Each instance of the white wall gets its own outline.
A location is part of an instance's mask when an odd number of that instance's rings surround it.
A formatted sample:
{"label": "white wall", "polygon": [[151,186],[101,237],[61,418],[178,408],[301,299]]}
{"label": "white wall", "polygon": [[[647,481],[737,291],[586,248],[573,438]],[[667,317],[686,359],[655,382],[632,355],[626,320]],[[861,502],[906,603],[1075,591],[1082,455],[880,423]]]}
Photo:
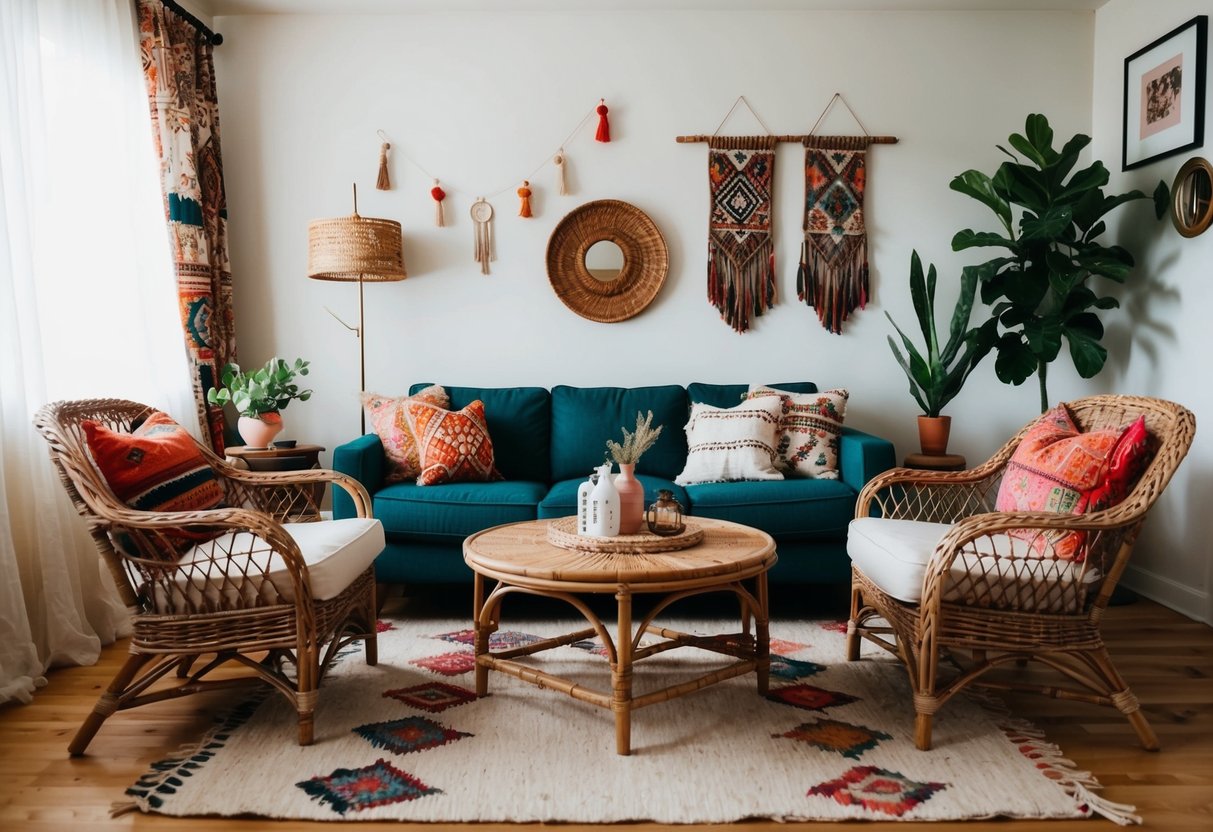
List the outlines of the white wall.
{"label": "white wall", "polygon": [[[1213,232],[1189,240],[1178,235],[1169,222],[1154,224],[1149,206],[1137,204],[1117,215],[1109,228],[1139,259],[1132,286],[1123,294],[1124,311],[1109,328],[1108,344],[1118,360],[1096,380],[1110,390],[1156,395],[1183,403],[1197,415],[1198,429],[1193,449],[1152,514],[1136,550],[1126,583],[1139,591],[1205,622],[1213,622],[1213,516],[1208,509],[1213,483],[1213,444],[1209,433],[1213,418],[1213,390],[1209,386],[1213,333],[1205,305],[1213,302],[1209,265],[1213,260]],[[1121,169],[1124,58],[1195,16],[1213,11],[1206,0],[1172,0],[1164,5],[1114,0],[1096,12],[1093,102],[1093,152],[1113,170],[1111,188],[1118,191],[1136,188],[1150,192],[1161,178],[1171,183],[1182,163],[1194,155],[1213,157],[1209,105],[1206,101],[1205,148],[1189,151],[1122,174]]]}
{"label": "white wall", "polygon": [[[852,390],[848,423],[895,440],[900,455],[915,449],[914,405],[886,344],[885,310],[913,327],[906,275],[911,248],[941,266],[941,304],[949,313],[960,265],[977,258],[950,253],[950,236],[962,227],[992,228],[988,211],[947,188],[951,176],[973,166],[991,172],[1003,158],[996,149],[1030,112],[1047,113],[1060,137],[1093,132],[1095,156],[1118,172],[1123,57],[1201,10],[1197,0],[1174,0],[1163,14],[1152,4],[1115,0],[1097,13],[827,12],[428,13],[396,16],[226,16],[214,21],[227,40],[217,51],[240,356],[249,365],[276,354],[312,359],[315,398],[287,410],[288,434],[332,448],[357,433],[357,342],[323,308],[357,320],[356,288],[306,278],[306,226],[309,219],[350,213],[350,181],[359,182],[361,214],[397,218],[404,224],[408,281],[367,286],[368,387],[398,393],[415,380],[484,385],[637,384],[807,379]],[[868,225],[875,302],[848,322],[844,336],[829,336],[794,295],[803,190],[800,149],[784,144],[778,152],[776,225],[780,304],[747,335],[733,334],[704,299],[707,218],[706,145],[676,145],[675,134],[711,132],[739,94],[745,95],[775,132],[805,132],[835,91],[843,92],[872,132],[898,135],[900,145],[874,147],[869,160]],[[1063,359],[1050,368],[1050,393],[1054,401],[1107,390],[1168,396],[1209,414],[1207,357],[1213,350],[1203,302],[1212,294],[1206,270],[1213,234],[1185,242],[1140,204],[1123,211],[1114,226],[1142,263],[1120,311],[1106,314],[1112,355],[1103,375],[1084,383]],[[670,243],[671,272],[658,301],[635,319],[610,326],[582,320],[564,307],[548,286],[543,257],[550,230],[571,208],[598,197],[629,200],[652,216]],[[1195,617],[1213,620],[1209,602],[1209,518],[1210,444],[1202,438],[1149,525],[1131,584]],[[1035,380],[1017,389],[997,382],[991,362],[980,368],[949,410],[955,419],[952,448],[978,462],[1039,411]],[[567,148],[573,196],[556,196],[550,166],[533,177],[535,219],[518,219],[514,189],[603,95],[611,108],[612,144],[594,143],[592,122]],[[394,191],[374,191],[380,127],[403,150],[443,179],[450,227],[434,228],[428,180],[398,153],[393,158]],[[508,187],[495,201],[498,258],[485,278],[474,264],[468,206],[476,194]],[[1174,175],[1182,157],[1113,178],[1113,187],[1143,187]],[[858,131],[838,108],[825,126],[830,133]],[[733,116],[725,133],[756,132],[749,116]]]}

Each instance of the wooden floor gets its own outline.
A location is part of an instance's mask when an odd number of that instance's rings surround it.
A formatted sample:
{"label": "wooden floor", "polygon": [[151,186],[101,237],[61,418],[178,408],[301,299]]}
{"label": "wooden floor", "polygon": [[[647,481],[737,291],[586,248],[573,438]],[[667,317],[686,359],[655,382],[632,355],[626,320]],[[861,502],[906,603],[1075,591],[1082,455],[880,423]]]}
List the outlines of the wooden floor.
{"label": "wooden floor", "polygon": [[[1096,773],[1107,799],[1136,805],[1148,828],[1177,832],[1213,830],[1213,630],[1146,600],[1110,609],[1105,630],[1114,658],[1138,695],[1164,746],[1160,753],[1141,752],[1127,723],[1112,709],[1024,696],[1005,697],[1016,713],[1037,723],[1078,765]],[[110,718],[84,758],[70,759],[66,751],[67,742],[125,656],[123,642],[107,648],[97,666],[54,671],[31,705],[0,707],[0,830],[182,830],[400,829],[402,824],[336,823],[296,823],[250,820],[178,819],[133,813],[110,819],[110,806],[150,763],[195,738],[240,694],[216,693],[152,705]],[[1080,830],[1090,832],[1115,828],[1103,819],[1065,822],[1007,821],[934,824],[967,832],[979,830]],[[735,826],[786,832],[805,825],[751,822]],[[892,823],[864,823],[864,832],[906,828]],[[613,830],[659,828],[651,825],[612,825]],[[429,832],[459,825],[421,824]],[[836,829],[838,824],[815,824]]]}

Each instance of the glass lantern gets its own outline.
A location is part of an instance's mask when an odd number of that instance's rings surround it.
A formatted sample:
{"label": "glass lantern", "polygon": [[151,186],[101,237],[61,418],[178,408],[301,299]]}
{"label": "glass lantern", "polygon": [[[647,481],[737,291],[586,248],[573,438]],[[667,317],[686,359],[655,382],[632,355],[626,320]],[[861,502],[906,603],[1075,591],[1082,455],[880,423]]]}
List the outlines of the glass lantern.
{"label": "glass lantern", "polygon": [[684,530],[682,505],[673,497],[673,492],[667,489],[663,489],[658,491],[658,499],[648,507],[645,517],[649,531],[655,534],[663,536],[671,536],[679,534]]}

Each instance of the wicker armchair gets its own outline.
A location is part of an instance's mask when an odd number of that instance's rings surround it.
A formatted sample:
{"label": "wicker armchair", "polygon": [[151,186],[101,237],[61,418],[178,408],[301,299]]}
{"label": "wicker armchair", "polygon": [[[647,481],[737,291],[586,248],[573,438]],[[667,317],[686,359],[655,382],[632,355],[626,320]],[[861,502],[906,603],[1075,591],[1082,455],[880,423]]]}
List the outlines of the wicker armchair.
{"label": "wicker armchair", "polygon": [[[861,493],[847,540],[853,563],[852,603],[848,628],[848,660],[858,660],[861,636],[894,653],[906,666],[914,696],[917,747],[931,748],[932,716],[951,697],[970,683],[1006,690],[1025,690],[1116,707],[1127,717],[1145,748],[1155,750],[1159,745],[1132,692],[1113,665],[1100,633],[1100,622],[1113,591],[1126,566],[1144,520],[1190,448],[1196,428],[1193,413],[1175,403],[1142,397],[1103,395],[1067,404],[1081,430],[1123,426],[1144,414],[1155,455],[1124,501],[1110,508],[1080,515],[993,510],[1004,469],[1029,425],[978,468],[954,473],[893,469],[871,480]],[[1075,688],[1029,684],[1020,677],[998,682],[982,678],[989,670],[1008,663],[1024,664],[1035,659],[1061,673]],[[1079,558],[1061,559],[1044,540],[1051,529],[1085,532]],[[1012,529],[1030,529],[1039,536],[1034,540],[1007,534]]]}
{"label": "wicker armchair", "polygon": [[[92,419],[116,431],[128,431],[154,410],[136,402],[107,399],[53,403],[36,413],[35,426],[49,443],[51,459],[134,617],[130,655],[71,742],[70,754],[82,755],[104,721],[115,711],[208,690],[267,683],[286,697],[298,711],[298,744],[311,744],[318,684],[338,651],[352,642],[364,640],[368,665],[377,662],[375,588],[372,561],[384,547],[382,525],[370,518],[369,498],[363,486],[347,476],[327,470],[261,473],[237,469],[198,445],[222,485],[225,508],[188,512],[135,511],[117,499],[93,463],[80,423]],[[357,519],[321,521],[316,484],[332,482],[346,490],[355,503]]]}

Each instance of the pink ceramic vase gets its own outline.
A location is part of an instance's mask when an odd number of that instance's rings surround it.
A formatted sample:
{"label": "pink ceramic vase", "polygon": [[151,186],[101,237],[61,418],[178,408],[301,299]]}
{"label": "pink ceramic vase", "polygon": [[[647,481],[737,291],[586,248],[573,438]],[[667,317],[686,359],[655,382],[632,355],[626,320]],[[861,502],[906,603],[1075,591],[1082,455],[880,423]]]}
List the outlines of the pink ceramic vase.
{"label": "pink ceramic vase", "polygon": [[644,486],[634,475],[635,463],[619,463],[620,473],[613,482],[620,498],[620,535],[638,534],[644,525]]}

